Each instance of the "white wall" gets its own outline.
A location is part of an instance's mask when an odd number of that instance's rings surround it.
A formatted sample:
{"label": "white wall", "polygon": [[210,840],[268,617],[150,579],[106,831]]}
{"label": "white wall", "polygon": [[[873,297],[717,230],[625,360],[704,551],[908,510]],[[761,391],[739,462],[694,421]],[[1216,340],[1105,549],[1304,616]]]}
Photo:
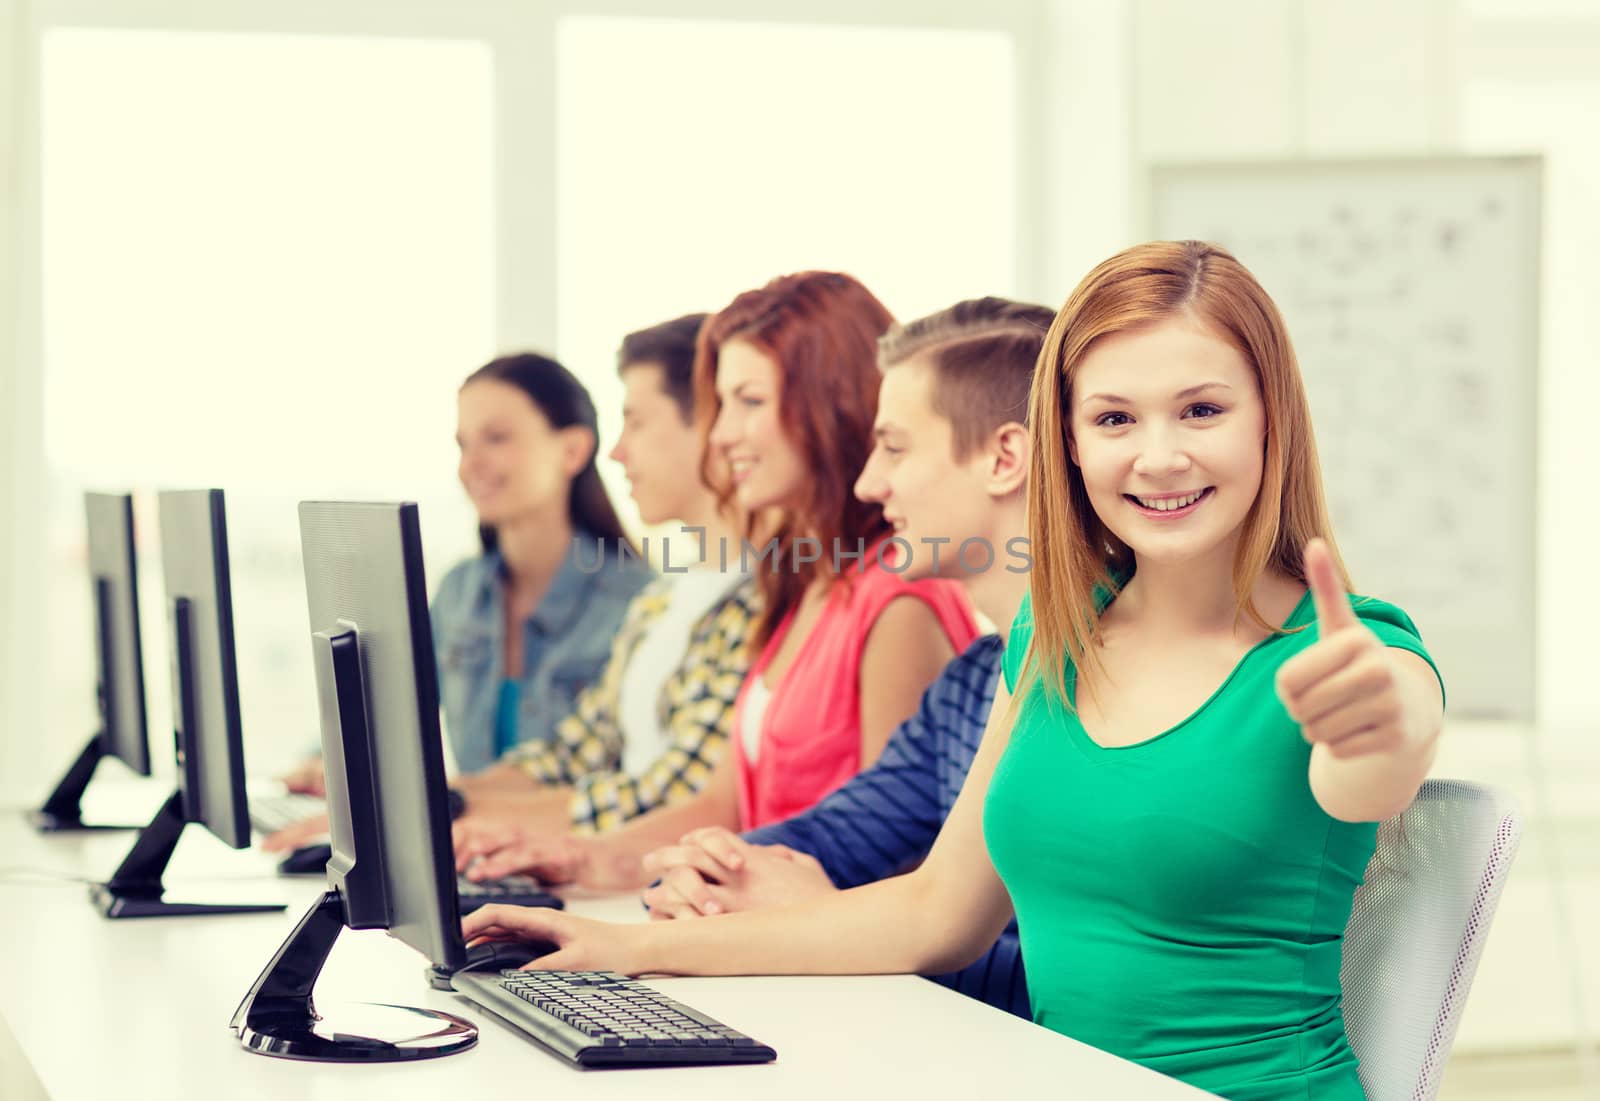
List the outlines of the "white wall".
{"label": "white wall", "polygon": [[[1215,3],[1192,4],[1177,0],[1138,0],[1135,7],[1134,52],[1134,153],[1142,161],[1257,157],[1293,152],[1298,142],[1301,84],[1296,78],[1295,6],[1274,0],[1221,0]],[[1140,173],[1141,219],[1145,186]]]}
{"label": "white wall", "polygon": [[31,175],[23,170],[26,151],[34,143],[35,53],[24,0],[0,0],[0,518],[0,698],[4,725],[0,729],[0,806],[43,798],[28,787],[47,704],[39,695],[31,657],[44,612],[39,587],[30,580],[40,576],[43,559],[43,525],[35,521],[43,512],[42,394],[37,364],[37,296],[31,280],[23,278],[38,242],[28,211],[34,208]]}
{"label": "white wall", "polygon": [[1136,0],[1136,152],[1148,161],[1437,151],[1454,141],[1455,0],[1416,0],[1407,4],[1376,0],[1215,0],[1202,6],[1175,0]]}
{"label": "white wall", "polygon": [[1457,0],[1412,0],[1406,4],[1385,0],[1313,0],[1307,3],[1302,23],[1305,82],[1303,133],[1307,150],[1325,153],[1419,152],[1453,146],[1457,136]]}
{"label": "white wall", "polygon": [[1038,159],[1042,172],[1042,234],[1046,244],[1039,285],[1024,285],[1024,293],[1044,305],[1059,308],[1079,281],[1097,262],[1139,240],[1133,145],[1134,8],[1101,0],[1050,0],[1045,25],[1045,62],[1036,94],[1044,105],[1037,115],[1037,139],[1043,147]]}
{"label": "white wall", "polygon": [[[19,457],[16,453],[18,366],[17,299],[21,269],[17,258],[17,236],[21,223],[18,191],[22,162],[17,149],[22,85],[19,60],[22,40],[17,22],[17,0],[0,0],[0,105],[0,519],[0,646],[0,700],[9,711],[17,702],[14,617],[11,613],[18,506],[16,500]],[[5,782],[14,772],[13,758],[19,738],[14,732],[0,738],[0,801],[5,801]]]}

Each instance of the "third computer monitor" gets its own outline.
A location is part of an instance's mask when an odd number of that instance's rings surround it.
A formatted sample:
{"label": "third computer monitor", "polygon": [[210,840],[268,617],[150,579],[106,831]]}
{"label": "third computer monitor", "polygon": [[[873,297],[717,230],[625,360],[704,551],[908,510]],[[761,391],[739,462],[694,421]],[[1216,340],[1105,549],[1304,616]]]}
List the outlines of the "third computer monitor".
{"label": "third computer monitor", "polygon": [[93,618],[98,727],[45,802],[30,815],[38,828],[51,831],[102,828],[85,824],[80,817],[80,802],[101,757],[114,756],[141,776],[151,772],[140,629],[132,494],[85,493],[87,560]]}
{"label": "third computer monitor", "polygon": [[137,578],[132,499],[130,494],[87,493],[85,497],[89,568],[95,604],[101,707],[104,720],[101,733],[106,751],[143,776],[151,774],[138,614]]}

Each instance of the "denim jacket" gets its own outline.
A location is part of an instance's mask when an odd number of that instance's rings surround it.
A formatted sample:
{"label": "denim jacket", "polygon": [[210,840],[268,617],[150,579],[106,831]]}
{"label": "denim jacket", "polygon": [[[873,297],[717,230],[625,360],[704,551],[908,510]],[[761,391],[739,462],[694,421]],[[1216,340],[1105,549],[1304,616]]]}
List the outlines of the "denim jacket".
{"label": "denim jacket", "polygon": [[[551,742],[556,723],[573,711],[580,691],[599,677],[629,601],[654,575],[650,567],[636,557],[618,555],[615,542],[605,540],[603,561],[593,536],[579,536],[532,616],[524,621],[524,655],[518,728],[518,744]],[[494,763],[496,710],[504,670],[504,564],[498,551],[490,551],[455,565],[440,582],[430,610],[446,731],[462,772],[476,772]]]}

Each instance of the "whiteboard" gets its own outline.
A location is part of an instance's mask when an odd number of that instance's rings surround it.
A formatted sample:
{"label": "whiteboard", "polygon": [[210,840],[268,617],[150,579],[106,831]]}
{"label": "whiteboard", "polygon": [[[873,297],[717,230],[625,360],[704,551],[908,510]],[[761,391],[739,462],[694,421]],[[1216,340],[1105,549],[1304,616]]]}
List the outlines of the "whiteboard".
{"label": "whiteboard", "polygon": [[1357,591],[1388,600],[1410,612],[1444,677],[1450,714],[1533,718],[1536,622],[1536,460],[1541,162],[1538,157],[1449,157],[1424,159],[1299,161],[1155,166],[1151,179],[1153,237],[1221,243],[1257,276],[1285,317],[1307,387],[1335,533]]}

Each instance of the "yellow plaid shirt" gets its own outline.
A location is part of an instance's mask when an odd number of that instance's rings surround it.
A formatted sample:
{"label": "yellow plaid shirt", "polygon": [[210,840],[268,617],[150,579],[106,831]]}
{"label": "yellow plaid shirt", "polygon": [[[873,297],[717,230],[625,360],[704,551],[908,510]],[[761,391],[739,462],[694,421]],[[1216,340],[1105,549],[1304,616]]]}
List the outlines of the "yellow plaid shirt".
{"label": "yellow plaid shirt", "polygon": [[623,734],[620,723],[620,696],[624,672],[639,642],[664,613],[672,597],[671,579],[661,578],[642,589],[629,604],[600,678],[579,694],[574,712],[556,724],[553,743],[520,745],[504,757],[540,783],[573,787],[569,816],[575,832],[603,833],[658,807],[686,801],[702,788],[725,751],[734,716],[734,706],[749,664],[746,642],[759,607],[759,591],[751,579],[739,584],[696,623],[681,661],[665,680],[656,706],[663,738],[663,751],[641,775],[622,771]]}

